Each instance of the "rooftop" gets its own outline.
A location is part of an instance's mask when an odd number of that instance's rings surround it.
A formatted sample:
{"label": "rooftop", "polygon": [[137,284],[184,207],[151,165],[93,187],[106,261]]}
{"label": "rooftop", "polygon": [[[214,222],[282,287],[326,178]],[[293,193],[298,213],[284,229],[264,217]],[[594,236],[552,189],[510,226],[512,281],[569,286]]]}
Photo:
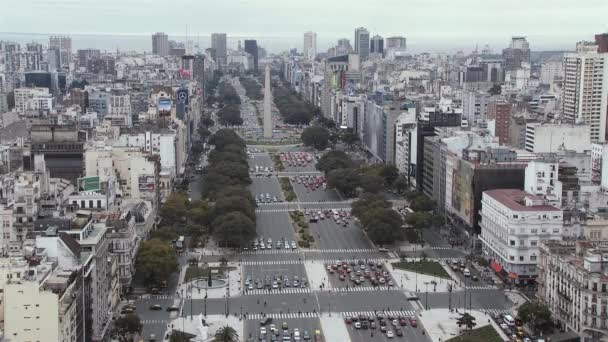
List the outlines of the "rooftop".
{"label": "rooftop", "polygon": [[495,190],[490,190],[483,192],[510,209],[516,211],[548,211],[561,212],[561,210],[553,206],[547,204],[543,198],[535,195],[530,194],[518,189],[499,189]]}

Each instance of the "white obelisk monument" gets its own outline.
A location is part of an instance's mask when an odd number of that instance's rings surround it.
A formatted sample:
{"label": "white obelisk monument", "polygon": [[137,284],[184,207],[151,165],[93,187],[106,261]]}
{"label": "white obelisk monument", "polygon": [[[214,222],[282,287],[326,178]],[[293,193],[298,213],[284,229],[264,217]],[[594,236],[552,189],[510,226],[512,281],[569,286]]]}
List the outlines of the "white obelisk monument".
{"label": "white obelisk monument", "polygon": [[272,97],[270,79],[270,70],[268,64],[265,69],[264,99],[263,108],[264,111],[263,116],[263,137],[266,139],[272,139],[272,120],[271,105]]}

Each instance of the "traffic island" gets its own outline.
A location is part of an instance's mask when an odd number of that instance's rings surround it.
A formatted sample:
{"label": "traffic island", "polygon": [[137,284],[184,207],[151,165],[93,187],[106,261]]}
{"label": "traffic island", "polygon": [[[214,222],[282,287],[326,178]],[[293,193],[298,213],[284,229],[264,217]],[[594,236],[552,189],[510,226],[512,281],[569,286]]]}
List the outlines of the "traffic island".
{"label": "traffic island", "polygon": [[310,232],[309,224],[306,220],[305,214],[298,210],[289,213],[291,219],[295,230],[298,234],[298,243],[299,247],[306,248],[312,248],[315,241],[313,236]]}
{"label": "traffic island", "polygon": [[292,202],[297,199],[297,195],[295,193],[290,180],[288,177],[281,177],[279,179],[282,191],[286,201],[291,202]]}

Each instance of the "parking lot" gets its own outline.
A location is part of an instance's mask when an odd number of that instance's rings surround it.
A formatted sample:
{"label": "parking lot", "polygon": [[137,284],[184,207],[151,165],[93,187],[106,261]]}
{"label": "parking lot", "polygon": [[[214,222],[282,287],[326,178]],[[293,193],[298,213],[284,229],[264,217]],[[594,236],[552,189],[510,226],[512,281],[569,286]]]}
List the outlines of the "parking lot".
{"label": "parking lot", "polygon": [[[314,334],[316,333],[322,336],[321,325],[318,318],[272,318],[271,321],[261,326],[263,319],[257,320],[246,320],[244,329],[248,342],[259,341],[314,341]],[[284,339],[283,336],[289,337],[289,339]],[[298,340],[295,336],[299,336]]]}

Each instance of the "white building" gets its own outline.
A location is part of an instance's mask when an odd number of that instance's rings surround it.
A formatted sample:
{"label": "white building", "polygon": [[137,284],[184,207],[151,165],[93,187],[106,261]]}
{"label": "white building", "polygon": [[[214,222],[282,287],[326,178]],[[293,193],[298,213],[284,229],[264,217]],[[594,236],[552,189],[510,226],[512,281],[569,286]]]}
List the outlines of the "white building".
{"label": "white building", "polygon": [[565,124],[543,123],[528,123],[526,127],[526,136],[525,147],[526,151],[536,153],[554,153],[560,150],[565,150],[574,151],[580,153],[591,150],[590,136],[591,136],[590,126],[582,124]]}
{"label": "white building", "polygon": [[559,163],[556,161],[534,160],[526,165],[524,190],[528,193],[542,197],[548,200],[550,204],[557,207],[561,207],[561,187],[558,180]]}
{"label": "white building", "polygon": [[417,138],[415,134],[416,122],[416,110],[415,105],[411,104],[404,108],[408,111],[402,113],[397,119],[395,123],[395,165],[398,169],[399,173],[407,176],[411,174],[412,164],[415,164],[416,158],[416,154]]}
{"label": "white building", "polygon": [[486,120],[487,116],[488,106],[491,100],[491,96],[489,94],[476,91],[467,91],[463,93],[462,102],[463,118],[467,119],[469,126],[475,126],[480,123]]}
{"label": "white building", "polygon": [[544,62],[541,66],[540,80],[541,84],[549,85],[553,84],[557,80],[562,80],[564,73],[563,64],[561,60],[559,61],[549,60]]}
{"label": "white building", "polygon": [[547,304],[552,313],[553,319],[559,322],[560,328],[573,331],[581,337],[583,341],[608,341],[608,274],[606,267],[608,248],[606,241],[586,241],[559,242],[555,241],[543,243],[540,250],[540,255],[537,297]]}
{"label": "white building", "polygon": [[18,88],[14,90],[15,102],[15,110],[20,113],[24,113],[27,111],[36,111],[40,110],[51,111],[53,108],[53,97],[47,88]]}
{"label": "white building", "polygon": [[598,53],[593,50],[594,44],[585,48],[580,48],[578,53],[566,55],[563,60],[564,68],[564,78],[562,96],[562,110],[564,118],[573,122],[586,122],[591,128],[591,142],[606,142],[606,133],[608,102],[608,53]]}
{"label": "white building", "polygon": [[547,240],[562,240],[563,216],[562,211],[555,207],[548,205],[544,199],[516,189],[487,190],[482,194],[481,225],[481,232],[480,239],[483,245],[483,253],[486,258],[492,260],[492,269],[510,278],[516,283],[527,283],[534,280],[538,274],[536,266],[539,258],[541,242]]}
{"label": "white building", "polygon": [[58,295],[52,292],[41,290],[38,282],[29,281],[21,282],[17,282],[5,284],[4,290],[5,328],[4,333],[6,338],[17,341],[61,341],[59,337],[59,306]]}
{"label": "white building", "polygon": [[303,49],[304,57],[309,60],[314,60],[317,50],[317,33],[315,32],[309,31],[304,33],[303,45]]}

